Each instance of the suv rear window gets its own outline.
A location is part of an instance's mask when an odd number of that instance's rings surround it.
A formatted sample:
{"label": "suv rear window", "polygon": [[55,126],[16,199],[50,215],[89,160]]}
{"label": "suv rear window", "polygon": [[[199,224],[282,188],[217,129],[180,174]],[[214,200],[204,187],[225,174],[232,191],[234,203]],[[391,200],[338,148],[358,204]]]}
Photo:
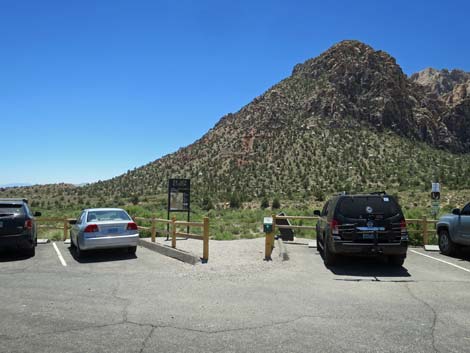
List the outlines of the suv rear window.
{"label": "suv rear window", "polygon": [[10,214],[23,214],[23,205],[21,204],[3,203],[1,204],[0,205],[0,213],[3,214],[7,213]]}
{"label": "suv rear window", "polygon": [[340,200],[338,207],[338,213],[347,218],[366,218],[368,214],[383,215],[383,218],[389,218],[397,215],[401,213],[400,209],[394,198],[387,196],[357,196],[353,197],[345,197]]}

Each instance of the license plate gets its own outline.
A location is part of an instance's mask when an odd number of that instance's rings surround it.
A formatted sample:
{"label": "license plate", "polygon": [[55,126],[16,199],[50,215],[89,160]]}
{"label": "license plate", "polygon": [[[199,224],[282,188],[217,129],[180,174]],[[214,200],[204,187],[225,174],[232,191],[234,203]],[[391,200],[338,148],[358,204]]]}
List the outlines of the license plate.
{"label": "license plate", "polygon": [[362,231],[372,232],[375,231],[382,231],[386,229],[383,227],[357,227],[357,230]]}
{"label": "license plate", "polygon": [[107,232],[109,233],[107,234],[115,233],[113,234],[118,233],[118,228],[109,228]]}
{"label": "license plate", "polygon": [[374,234],[363,234],[363,239],[368,240],[373,240],[374,238]]}
{"label": "license plate", "polygon": [[3,223],[4,222],[0,221],[0,228],[3,228]]}

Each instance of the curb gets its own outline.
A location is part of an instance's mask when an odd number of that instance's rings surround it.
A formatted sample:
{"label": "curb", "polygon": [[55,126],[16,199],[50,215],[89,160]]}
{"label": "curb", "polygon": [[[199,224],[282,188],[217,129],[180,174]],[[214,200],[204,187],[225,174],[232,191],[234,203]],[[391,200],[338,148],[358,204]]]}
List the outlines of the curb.
{"label": "curb", "polygon": [[139,245],[146,248],[150,250],[161,254],[181,261],[189,264],[194,265],[200,262],[200,258],[190,253],[177,249],[171,248],[171,247],[150,242],[143,239],[139,239],[138,242]]}
{"label": "curb", "polygon": [[41,239],[37,239],[37,243],[38,245],[41,244],[46,244],[50,242],[50,241],[51,240],[47,239],[39,238]]}

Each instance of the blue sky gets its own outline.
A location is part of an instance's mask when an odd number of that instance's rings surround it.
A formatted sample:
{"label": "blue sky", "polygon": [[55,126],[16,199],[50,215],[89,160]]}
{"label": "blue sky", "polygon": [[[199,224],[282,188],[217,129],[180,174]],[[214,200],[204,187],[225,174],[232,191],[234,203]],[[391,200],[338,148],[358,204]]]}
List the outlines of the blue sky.
{"label": "blue sky", "polygon": [[0,140],[3,147],[0,156],[0,185],[14,182],[45,183],[65,182],[80,183],[107,179],[154,160],[198,139],[226,113],[235,112],[283,78],[289,76],[294,65],[318,55],[335,43],[344,39],[357,39],[393,55],[406,73],[410,74],[426,67],[470,69],[470,47],[468,19],[470,5],[464,1],[309,1],[138,1],[47,1],[0,0]]}

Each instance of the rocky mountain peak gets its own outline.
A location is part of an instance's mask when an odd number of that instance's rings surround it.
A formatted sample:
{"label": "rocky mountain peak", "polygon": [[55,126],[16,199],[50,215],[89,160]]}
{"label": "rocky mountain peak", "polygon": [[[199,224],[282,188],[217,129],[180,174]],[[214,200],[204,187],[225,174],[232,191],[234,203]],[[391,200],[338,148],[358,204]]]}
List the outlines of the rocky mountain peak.
{"label": "rocky mountain peak", "polygon": [[439,70],[432,68],[427,68],[413,75],[409,78],[414,82],[426,88],[427,91],[436,98],[450,105],[454,106],[461,103],[465,99],[470,98],[470,73],[460,70],[455,69],[450,71],[446,69]]}

